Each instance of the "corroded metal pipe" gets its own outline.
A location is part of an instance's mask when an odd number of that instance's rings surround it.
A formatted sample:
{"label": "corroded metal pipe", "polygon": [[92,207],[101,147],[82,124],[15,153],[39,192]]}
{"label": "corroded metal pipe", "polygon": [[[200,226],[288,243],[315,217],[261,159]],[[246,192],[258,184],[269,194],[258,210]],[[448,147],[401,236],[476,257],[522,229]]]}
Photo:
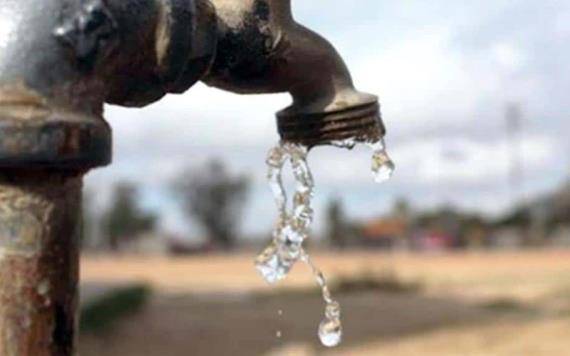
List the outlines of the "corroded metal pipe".
{"label": "corroded metal pipe", "polygon": [[168,92],[184,92],[203,76],[212,63],[216,44],[216,19],[212,6],[189,0],[19,0],[0,0],[0,356],[74,356],[77,320],[76,316],[78,283],[81,183],[83,175],[90,169],[108,164],[111,159],[111,129],[102,116],[104,102],[130,106],[144,106],[161,98]]}
{"label": "corroded metal pipe", "polygon": [[39,356],[72,355],[74,349],[79,268],[78,245],[80,229],[81,174],[77,172],[64,173],[45,171],[1,171],[0,176],[0,356]]}

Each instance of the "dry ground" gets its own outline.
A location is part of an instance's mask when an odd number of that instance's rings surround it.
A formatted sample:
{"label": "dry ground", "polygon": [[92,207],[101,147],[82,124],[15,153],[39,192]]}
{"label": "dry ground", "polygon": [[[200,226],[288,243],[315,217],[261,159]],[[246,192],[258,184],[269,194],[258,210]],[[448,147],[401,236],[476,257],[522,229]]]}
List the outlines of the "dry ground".
{"label": "dry ground", "polygon": [[[404,280],[421,281],[424,288],[420,294],[397,294],[373,292],[347,294],[339,296],[343,305],[346,336],[346,341],[341,349],[330,352],[319,347],[315,341],[315,329],[322,314],[322,306],[317,295],[309,293],[291,293],[292,289],[306,290],[314,284],[305,268],[299,267],[278,291],[264,285],[252,267],[252,254],[236,256],[203,256],[174,260],[158,258],[84,258],[82,275],[84,281],[117,283],[146,282],[155,289],[155,297],[143,313],[128,320],[106,336],[83,336],[81,346],[81,355],[132,356],[223,355],[242,356],[271,354],[300,356],[330,353],[336,355],[541,355],[570,355],[570,251],[540,251],[521,253],[478,253],[439,255],[391,255],[372,253],[327,254],[315,256],[315,260],[330,277],[353,275],[358,276],[366,272],[393,270]],[[281,339],[275,336],[277,329],[283,333]]]}

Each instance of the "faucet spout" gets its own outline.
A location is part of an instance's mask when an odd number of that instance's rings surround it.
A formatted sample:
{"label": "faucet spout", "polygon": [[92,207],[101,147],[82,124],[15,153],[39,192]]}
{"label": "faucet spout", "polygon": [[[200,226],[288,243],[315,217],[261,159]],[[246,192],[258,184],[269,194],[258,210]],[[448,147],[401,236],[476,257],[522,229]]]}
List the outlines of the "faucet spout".
{"label": "faucet spout", "polygon": [[284,140],[303,144],[310,147],[350,139],[363,142],[379,140],[386,132],[381,120],[377,96],[360,92],[355,89],[351,75],[345,63],[337,51],[326,39],[295,21],[292,14],[290,0],[244,0],[240,1],[210,0],[217,9],[219,38],[217,56],[209,73],[203,80],[210,85],[241,94],[290,92],[293,102],[291,106],[277,113],[279,132]]}

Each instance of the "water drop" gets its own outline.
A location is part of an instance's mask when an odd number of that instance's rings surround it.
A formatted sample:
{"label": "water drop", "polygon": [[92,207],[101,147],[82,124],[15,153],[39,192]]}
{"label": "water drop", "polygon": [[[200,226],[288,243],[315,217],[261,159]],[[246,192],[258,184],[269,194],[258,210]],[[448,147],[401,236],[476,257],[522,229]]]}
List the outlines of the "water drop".
{"label": "water drop", "polygon": [[325,314],[326,318],[331,319],[340,319],[341,314],[340,305],[338,302],[333,301],[328,303],[326,308],[325,310]]}
{"label": "water drop", "polygon": [[319,338],[322,344],[327,347],[333,347],[337,346],[341,343],[342,339],[342,326],[339,318],[331,319],[325,317],[325,319],[320,323],[319,328]]}
{"label": "water drop", "polygon": [[389,156],[386,150],[385,142],[382,139],[378,141],[368,145],[373,149],[372,163],[372,167],[371,167],[374,178],[377,183],[383,183],[389,180],[392,176],[396,168],[394,163]]}
{"label": "water drop", "polygon": [[287,258],[291,253],[279,251],[288,247],[284,246],[280,246],[275,240],[256,258],[255,265],[258,271],[267,283],[274,284],[284,279],[289,273],[295,262],[295,258]]}
{"label": "water drop", "polygon": [[276,332],[276,336],[277,338],[281,338],[282,336],[282,332],[281,330],[277,330]]}

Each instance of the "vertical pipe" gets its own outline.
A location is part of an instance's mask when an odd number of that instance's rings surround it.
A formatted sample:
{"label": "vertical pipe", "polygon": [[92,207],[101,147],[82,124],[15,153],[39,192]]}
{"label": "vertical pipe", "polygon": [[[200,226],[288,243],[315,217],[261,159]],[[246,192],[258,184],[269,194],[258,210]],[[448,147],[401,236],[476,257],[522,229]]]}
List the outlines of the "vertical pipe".
{"label": "vertical pipe", "polygon": [[78,173],[41,170],[30,171],[15,170],[0,172],[0,356],[69,356],[74,355],[76,323],[76,312],[78,301],[80,213],[82,174]]}

